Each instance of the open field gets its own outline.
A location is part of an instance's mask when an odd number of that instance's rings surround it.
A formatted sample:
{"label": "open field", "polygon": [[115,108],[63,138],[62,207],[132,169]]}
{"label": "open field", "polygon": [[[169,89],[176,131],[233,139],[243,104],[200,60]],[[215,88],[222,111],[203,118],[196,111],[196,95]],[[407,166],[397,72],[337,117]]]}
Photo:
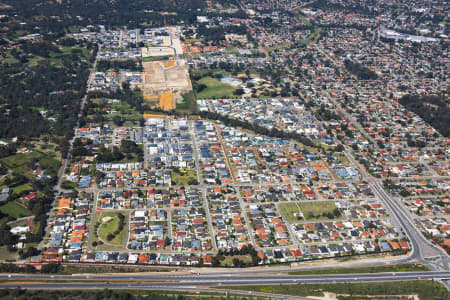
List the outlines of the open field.
{"label": "open field", "polygon": [[159,118],[164,118],[168,115],[166,115],[162,113],[144,113],[143,116],[144,119]]}
{"label": "open field", "polygon": [[10,216],[16,219],[21,217],[30,216],[31,212],[26,208],[20,204],[15,200],[7,203],[1,206],[0,205],[0,210],[1,212]]}
{"label": "open field", "polygon": [[31,153],[20,153],[10,156],[1,159],[0,161],[7,167],[11,169],[17,173],[22,174],[31,179],[34,177],[31,167],[33,162],[37,162],[46,173],[51,176],[56,176],[58,172],[60,165],[60,161],[53,157],[45,153],[33,149]]}
{"label": "open field", "polygon": [[325,275],[334,274],[353,274],[372,273],[395,272],[409,272],[430,271],[430,269],[423,265],[419,264],[400,264],[398,265],[390,265],[370,267],[347,268],[331,269],[313,270],[297,271],[289,272],[288,275],[318,275],[327,274]]}
{"label": "open field", "polygon": [[179,185],[183,186],[193,184],[194,181],[197,182],[197,175],[195,170],[187,170],[185,171],[181,170],[180,172],[174,171],[172,171],[171,176],[173,184],[179,186]]}
{"label": "open field", "polygon": [[[373,283],[350,283],[328,284],[308,284],[286,285],[270,285],[248,286],[240,286],[222,287],[229,289],[281,294],[285,295],[304,296],[323,296],[325,292],[335,293],[341,295],[358,295],[367,296],[396,295],[409,295],[418,294],[421,300],[442,299],[448,299],[450,294],[446,289],[443,284],[437,282],[426,280],[420,280],[416,281],[379,282]],[[435,296],[441,296],[441,298],[435,298]]]}
{"label": "open field", "polygon": [[202,84],[206,86],[204,89],[197,93],[197,98],[200,99],[223,98],[234,98],[236,97],[233,93],[237,88],[230,85],[224,83],[214,78],[208,76],[201,78],[198,82],[198,84]]}
{"label": "open field", "polygon": [[12,188],[12,191],[13,195],[19,195],[27,191],[31,191],[32,189],[32,187],[30,185],[26,184],[21,184],[23,185],[19,185]]}
{"label": "open field", "polygon": [[321,33],[324,29],[322,28],[315,28],[313,33],[310,35],[305,39],[298,42],[299,46],[305,45],[303,46],[305,46],[309,44],[313,43],[313,44],[317,42],[319,38]]}
{"label": "open field", "polygon": [[0,260],[6,261],[10,261],[17,260],[18,258],[18,253],[16,252],[12,252],[8,251],[8,246],[1,246],[0,249]]}
{"label": "open field", "polygon": [[289,43],[284,43],[275,45],[270,47],[265,47],[264,50],[268,52],[271,52],[275,50],[280,50],[285,49],[290,47],[295,43],[291,42],[287,42]]}
{"label": "open field", "polygon": [[3,52],[3,54],[4,55],[0,56],[0,64],[13,64],[19,62],[19,60],[14,57],[11,53],[11,50],[10,50]]}
{"label": "open field", "polygon": [[160,96],[160,98],[159,107],[163,110],[167,111],[175,109],[174,98],[174,94],[168,93],[162,93]]}
{"label": "open field", "polygon": [[[128,219],[125,213],[117,212],[100,212],[95,215],[94,228],[94,232],[92,232],[92,245],[95,242],[99,244],[94,248],[101,249],[121,249],[125,247],[128,227]],[[124,224],[123,228],[120,228],[120,220],[118,216],[120,214],[125,215]],[[109,238],[110,235],[114,235],[112,239]],[[99,243],[100,241],[104,244]]]}
{"label": "open field", "polygon": [[[115,128],[119,126],[115,123],[112,118],[119,117],[126,123],[122,126],[127,126],[126,122],[132,126],[139,126],[139,122],[142,118],[142,114],[136,111],[136,109],[129,104],[123,101],[118,102],[110,103],[103,103],[101,104],[110,109],[110,113],[104,113],[103,115],[108,122],[111,127]],[[100,103],[99,99],[92,99],[91,102]],[[93,118],[94,116],[93,114],[88,117]]]}
{"label": "open field", "polygon": [[305,220],[333,219],[337,219],[342,218],[341,214],[333,201],[320,201],[316,202],[299,202],[299,206],[304,216]]}
{"label": "open field", "polygon": [[176,106],[176,110],[181,113],[185,113],[189,114],[190,113],[194,113],[198,112],[198,109],[197,102],[194,95],[193,91],[188,92],[182,95],[183,100],[182,101],[177,103]]}
{"label": "open field", "polygon": [[[71,61],[72,57],[72,51],[82,52],[81,53],[87,61],[92,54],[91,51],[85,48],[77,47],[64,47],[60,46],[59,49],[62,52],[56,52],[50,51],[49,57],[43,57],[38,55],[34,55],[28,59],[28,65],[35,66],[44,61],[48,61],[51,65],[58,66],[62,66],[66,62]],[[12,59],[9,56],[8,59]]]}
{"label": "open field", "polygon": [[236,258],[242,261],[247,264],[247,263],[251,263],[251,256],[249,255],[235,255],[233,256],[226,256],[224,260],[222,261],[221,262],[221,266],[233,266],[233,260]]}
{"label": "open field", "polygon": [[296,203],[281,203],[280,205],[279,203],[279,208],[282,215],[290,222],[295,222],[299,220],[294,214],[298,213],[300,212],[299,208]]}

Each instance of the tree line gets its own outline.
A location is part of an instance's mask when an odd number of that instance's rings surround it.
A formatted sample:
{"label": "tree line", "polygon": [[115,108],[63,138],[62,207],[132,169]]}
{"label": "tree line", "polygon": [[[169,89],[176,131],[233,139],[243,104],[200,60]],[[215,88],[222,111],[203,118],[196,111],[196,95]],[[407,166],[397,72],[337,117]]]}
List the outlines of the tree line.
{"label": "tree line", "polygon": [[361,64],[357,62],[352,61],[348,59],[347,58],[344,62],[344,63],[346,70],[355,75],[356,75],[359,80],[375,80],[379,77],[378,76],[375,72],[369,69]]}
{"label": "tree line", "polygon": [[97,70],[100,72],[106,72],[107,70],[111,70],[118,71],[122,69],[130,70],[136,72],[141,72],[142,70],[142,65],[140,61],[141,60],[128,59],[126,60],[103,60],[98,62],[97,65]]}
{"label": "tree line", "polygon": [[406,95],[399,99],[399,102],[409,110],[413,111],[437,130],[445,137],[450,137],[450,104],[448,96],[442,95],[426,96],[428,95],[416,95],[410,94]]}
{"label": "tree line", "polygon": [[235,119],[230,117],[213,112],[207,111],[209,112],[202,111],[198,114],[203,118],[214,120],[218,120],[222,122],[227,126],[234,127],[239,127],[250,130],[258,134],[276,138],[285,139],[291,139],[296,141],[306,146],[317,148],[321,148],[312,141],[312,140],[305,136],[301,134],[294,132],[288,132],[275,128],[268,129],[268,128],[261,126],[257,124],[242,120]]}

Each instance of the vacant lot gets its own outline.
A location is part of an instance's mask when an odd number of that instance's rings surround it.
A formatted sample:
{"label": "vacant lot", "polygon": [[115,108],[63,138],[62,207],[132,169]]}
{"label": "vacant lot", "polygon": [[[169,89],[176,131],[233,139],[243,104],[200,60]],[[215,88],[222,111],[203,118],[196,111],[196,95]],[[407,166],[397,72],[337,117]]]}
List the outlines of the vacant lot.
{"label": "vacant lot", "polygon": [[14,200],[7,203],[1,206],[0,205],[0,210],[1,212],[10,216],[16,219],[19,218],[32,215],[31,214],[31,212],[26,208]]}
{"label": "vacant lot", "polygon": [[174,94],[168,93],[162,93],[160,97],[160,100],[159,107],[163,110],[167,111],[172,110],[175,108],[174,99]]}
{"label": "vacant lot", "polygon": [[16,261],[18,258],[18,253],[17,251],[11,252],[8,250],[8,246],[1,246],[0,249],[0,256],[3,261]]}
{"label": "vacant lot", "polygon": [[129,104],[125,102],[122,101],[117,103],[108,104],[106,105],[112,109],[112,110],[116,111],[115,113],[107,114],[106,117],[111,121],[113,117],[118,116],[122,118],[126,121],[130,121],[134,122],[138,121],[142,118],[142,114],[141,113],[136,111],[136,109]]}
{"label": "vacant lot", "polygon": [[200,79],[200,80],[196,82],[200,85],[205,85],[206,87],[200,90],[197,94],[197,98],[200,99],[223,98],[233,98],[237,97],[232,93],[237,89],[230,85],[223,83],[217,79],[208,76]]}
{"label": "vacant lot", "polygon": [[246,264],[247,264],[252,262],[251,257],[250,255],[235,255],[233,256],[227,256],[220,262],[221,266],[233,266],[233,261],[234,259],[238,259]]}
{"label": "vacant lot", "polygon": [[194,113],[198,111],[197,102],[194,95],[193,90],[189,92],[182,95],[183,99],[182,101],[176,104],[176,110],[182,113]]}
{"label": "vacant lot", "polygon": [[172,171],[171,176],[172,180],[172,184],[178,186],[183,186],[195,184],[198,184],[197,175],[197,174],[195,170],[188,170],[184,171],[183,170],[179,171]]}
{"label": "vacant lot", "polygon": [[279,203],[279,208],[282,215],[290,222],[295,222],[300,220],[298,217],[293,215],[300,212],[299,208],[296,203],[281,203],[280,205]]}
{"label": "vacant lot", "polygon": [[148,101],[158,101],[161,93],[168,92],[178,95],[191,90],[191,86],[187,66],[185,60],[178,60],[170,64],[174,64],[169,69],[165,69],[164,66],[169,61],[152,61],[143,63],[144,73],[144,78],[142,86],[144,99]]}
{"label": "vacant lot", "polygon": [[336,206],[334,201],[318,201],[316,202],[299,202],[299,206],[304,216],[305,220],[333,219],[338,219],[342,217],[341,213]]}
{"label": "vacant lot", "polygon": [[45,173],[51,176],[56,176],[60,167],[60,161],[53,157],[45,153],[36,150],[32,150],[32,152],[24,154],[20,153],[4,158],[0,160],[5,166],[11,169],[17,173],[22,174],[26,176],[31,180],[34,176],[31,169],[34,163],[39,163],[40,167],[45,171]]}
{"label": "vacant lot", "polygon": [[32,189],[32,187],[30,185],[26,184],[21,184],[23,185],[19,185],[12,188],[12,193],[15,195],[19,195],[28,191],[31,191]]}

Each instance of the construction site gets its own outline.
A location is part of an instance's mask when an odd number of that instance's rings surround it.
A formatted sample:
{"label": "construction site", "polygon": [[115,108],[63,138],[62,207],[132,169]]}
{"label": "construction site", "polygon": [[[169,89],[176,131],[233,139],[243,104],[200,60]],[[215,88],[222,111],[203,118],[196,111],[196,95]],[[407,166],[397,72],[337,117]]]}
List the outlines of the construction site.
{"label": "construction site", "polygon": [[169,27],[168,31],[170,35],[170,45],[163,47],[148,47],[142,48],[143,71],[143,79],[141,88],[143,92],[144,100],[148,101],[150,105],[154,105],[163,110],[172,110],[176,108],[176,103],[182,100],[182,95],[192,89],[192,85],[189,77],[188,66],[185,60],[181,56],[183,52],[179,38],[179,33],[178,29],[174,27]]}

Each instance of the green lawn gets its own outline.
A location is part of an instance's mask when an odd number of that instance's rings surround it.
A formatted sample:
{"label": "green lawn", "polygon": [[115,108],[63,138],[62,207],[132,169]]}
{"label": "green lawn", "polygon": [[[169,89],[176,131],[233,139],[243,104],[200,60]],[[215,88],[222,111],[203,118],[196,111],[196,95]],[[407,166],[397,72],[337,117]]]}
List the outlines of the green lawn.
{"label": "green lawn", "polygon": [[289,42],[285,43],[279,44],[269,47],[265,47],[264,49],[269,53],[275,50],[279,50],[284,49],[291,47],[294,43],[292,42]]}
{"label": "green lawn", "polygon": [[343,218],[336,206],[334,201],[318,201],[316,202],[299,202],[299,206],[304,216],[305,220],[311,220],[332,219],[336,219]]}
{"label": "green lawn", "polygon": [[290,222],[295,222],[300,220],[300,219],[293,215],[300,212],[299,208],[296,203],[281,203],[280,205],[279,203],[279,208],[282,215]]}
{"label": "green lawn", "polygon": [[191,185],[198,184],[198,180],[196,171],[194,170],[187,170],[185,171],[181,170],[180,172],[174,171],[171,172],[171,176],[172,184],[178,186],[186,186]]}
{"label": "green lawn", "polygon": [[33,151],[30,153],[22,154],[20,153],[10,156],[1,159],[2,163],[3,163],[9,168],[14,170],[15,172],[23,174],[30,170],[29,166],[27,166],[28,163],[33,160],[37,160],[41,159],[44,155],[44,154],[38,151]]}
{"label": "green lawn", "polygon": [[[126,242],[127,233],[128,227],[128,219],[126,213],[120,212],[101,212],[96,214],[95,219],[94,231],[98,227],[97,231],[92,233],[92,242],[97,241],[102,241],[105,243],[103,245],[99,245],[95,248],[100,249],[120,249],[124,247]],[[119,213],[125,216],[125,224],[122,230],[119,231],[111,241],[108,241],[108,235],[113,233],[119,230],[120,221],[118,217]],[[111,217],[112,219],[107,222],[103,222],[103,217]],[[96,232],[99,233],[97,237]]]}
{"label": "green lawn", "polygon": [[32,187],[27,184],[21,184],[23,185],[19,185],[12,188],[12,193],[16,195],[18,195],[22,193],[23,192],[27,191],[31,191],[32,189]]}
{"label": "green lawn", "polygon": [[[324,296],[323,292],[328,292],[335,293],[339,295],[363,295],[367,296],[394,295],[407,295],[418,294],[421,300],[444,299],[449,299],[450,293],[441,283],[428,280],[419,280],[415,281],[378,282],[370,283],[348,283],[326,284],[308,284],[286,285],[268,285],[246,286],[239,286],[221,287],[225,289],[240,290],[290,295],[303,297],[310,296]],[[360,298],[344,298],[340,297],[339,299],[362,299]]]}
{"label": "green lawn", "polygon": [[312,43],[317,43],[318,40],[322,31],[325,29],[321,28],[315,28],[313,33],[310,35],[305,39],[298,42],[298,45],[305,45],[305,46]]}
{"label": "green lawn", "polygon": [[310,23],[309,19],[302,15],[299,16],[299,17],[302,22],[305,26],[311,26],[311,21]]}
{"label": "green lawn", "polygon": [[63,187],[61,188],[68,189],[75,189],[79,186],[78,185],[76,182],[64,181],[61,186]]}
{"label": "green lawn", "polygon": [[224,260],[220,262],[221,266],[233,266],[233,259],[237,258],[245,263],[245,264],[250,263],[251,263],[251,256],[249,255],[236,255],[232,256],[225,256]]}
{"label": "green lawn", "polygon": [[40,152],[42,151],[32,150],[32,152],[23,154],[19,153],[8,157],[2,158],[0,161],[7,167],[20,174],[24,175],[30,179],[32,179],[34,176],[31,169],[32,165],[32,162],[38,162],[46,174],[52,176],[56,176],[61,164],[59,160],[53,157],[46,153]]}
{"label": "green lawn", "polygon": [[11,252],[8,250],[8,246],[1,246],[0,249],[0,260],[5,261],[14,261],[18,259],[18,253],[16,252]]}
{"label": "green lawn", "polygon": [[[63,266],[63,270],[57,274],[64,275],[81,274],[104,273],[124,273],[145,272],[149,272],[149,269],[145,269],[132,267],[125,267],[103,266]],[[153,269],[152,267],[151,272],[170,272],[170,269]]]}
{"label": "green lawn", "polygon": [[18,60],[12,56],[11,51],[12,50],[7,50],[9,51],[4,52],[5,57],[1,56],[3,59],[0,63],[4,63],[13,64],[19,62],[19,60]]}
{"label": "green lawn", "polygon": [[183,101],[179,103],[176,103],[176,110],[182,113],[190,113],[197,112],[198,110],[196,99],[192,90],[190,92],[183,94]]}
{"label": "green lawn", "polygon": [[16,219],[21,217],[30,216],[32,213],[28,209],[24,207],[14,200],[7,203],[1,206],[0,205],[0,210],[1,212],[10,216]]}
{"label": "green lawn", "polygon": [[236,96],[232,94],[237,88],[233,86],[223,83],[219,80],[212,77],[207,76],[200,79],[197,83],[206,85],[206,88],[197,93],[197,98],[200,99],[223,98],[235,98]]}
{"label": "green lawn", "polygon": [[88,60],[89,59],[91,55],[88,49],[76,47],[64,47],[60,46],[61,53],[54,52],[50,52],[49,54],[49,58],[47,58],[52,65],[62,66],[65,60],[67,61],[71,61],[72,57],[72,49],[79,49],[86,60]]}
{"label": "green lawn", "polygon": [[161,61],[170,60],[168,59],[173,58],[173,55],[169,55],[165,56],[161,56],[145,57],[143,58],[143,62]]}
{"label": "green lawn", "polygon": [[118,112],[112,114],[108,114],[104,115],[108,120],[112,121],[113,117],[119,116],[123,118],[126,121],[130,121],[134,122],[139,121],[143,118],[141,113],[136,111],[132,106],[125,102],[118,102],[120,103],[106,104],[106,106],[111,107],[111,109],[115,110]]}
{"label": "green lawn", "polygon": [[397,272],[409,272],[426,271],[430,271],[430,269],[423,265],[419,264],[400,264],[398,265],[388,265],[369,267],[348,268],[330,269],[310,270],[289,272],[288,275],[311,275],[334,274],[346,274],[369,273]]}
{"label": "green lawn", "polygon": [[49,156],[44,156],[43,158],[39,160],[39,163],[42,169],[43,168],[49,176],[57,176],[58,173],[61,166],[61,162],[57,159],[53,157]]}

